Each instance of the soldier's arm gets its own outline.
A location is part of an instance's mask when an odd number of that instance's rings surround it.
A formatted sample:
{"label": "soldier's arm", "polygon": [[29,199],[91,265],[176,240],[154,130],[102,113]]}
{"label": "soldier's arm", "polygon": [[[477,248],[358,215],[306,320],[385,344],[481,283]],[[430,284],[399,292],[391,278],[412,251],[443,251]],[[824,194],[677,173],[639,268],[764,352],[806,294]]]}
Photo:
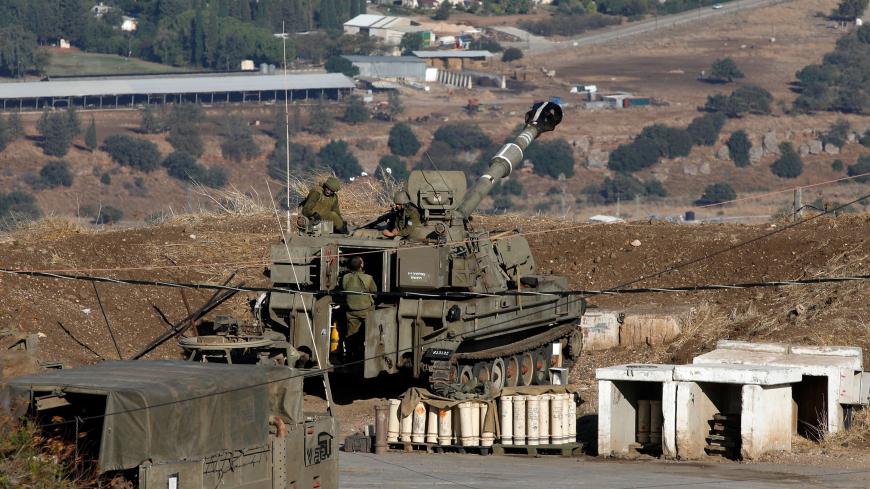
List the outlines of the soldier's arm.
{"label": "soldier's arm", "polygon": [[321,198],[321,194],[317,190],[313,189],[309,193],[303,203],[302,211],[302,215],[306,217],[310,217],[314,214],[313,210],[315,205]]}
{"label": "soldier's arm", "polygon": [[368,279],[366,282],[367,292],[372,293],[374,293],[373,294],[378,292],[378,290],[373,278],[369,275],[366,275]]}
{"label": "soldier's arm", "polygon": [[419,212],[413,208],[409,208],[406,217],[408,221],[403,229],[400,234],[403,237],[408,237],[411,233],[415,227],[421,226],[421,220]]}

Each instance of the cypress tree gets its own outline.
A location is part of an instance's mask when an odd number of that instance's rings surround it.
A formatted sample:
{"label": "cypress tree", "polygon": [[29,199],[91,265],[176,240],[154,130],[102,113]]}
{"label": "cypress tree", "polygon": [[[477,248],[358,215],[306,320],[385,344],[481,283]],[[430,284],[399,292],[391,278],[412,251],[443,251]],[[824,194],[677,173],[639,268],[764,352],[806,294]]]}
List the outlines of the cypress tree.
{"label": "cypress tree", "polygon": [[94,118],[92,117],[86,131],[85,138],[85,145],[89,148],[91,152],[94,152],[97,147],[97,135],[95,123]]}
{"label": "cypress tree", "polygon": [[0,152],[4,151],[11,138],[9,132],[9,130],[7,126],[6,119],[0,116]]}
{"label": "cypress tree", "polygon": [[23,136],[25,133],[22,122],[20,116],[17,112],[14,112],[9,115],[8,122],[8,129],[9,133],[10,141],[15,140]]}

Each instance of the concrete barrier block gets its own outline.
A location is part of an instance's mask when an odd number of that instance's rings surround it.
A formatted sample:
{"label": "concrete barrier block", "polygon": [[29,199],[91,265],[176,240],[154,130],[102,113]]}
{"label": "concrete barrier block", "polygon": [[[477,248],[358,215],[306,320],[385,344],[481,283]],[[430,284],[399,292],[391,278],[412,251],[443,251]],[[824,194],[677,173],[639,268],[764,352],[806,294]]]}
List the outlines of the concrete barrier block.
{"label": "concrete barrier block", "polygon": [[673,380],[673,373],[675,366],[666,364],[629,364],[596,369],[596,378],[600,380],[614,380],[635,381],[658,382],[668,382]]}
{"label": "concrete barrier block", "polygon": [[618,313],[611,311],[595,311],[593,312],[587,312],[581,319],[581,331],[583,342],[583,350],[587,351],[604,350],[619,346],[620,326],[618,319]]}
{"label": "concrete barrier block", "polygon": [[728,364],[689,364],[674,367],[674,380],[679,381],[739,384],[774,385],[799,382],[802,377],[800,369],[793,367],[782,367],[747,365]]}
{"label": "concrete barrier block", "polygon": [[730,340],[719,340],[716,345],[716,349],[722,349],[746,351],[776,353],[787,353],[789,350],[789,345],[781,343],[756,343],[744,341]]}
{"label": "concrete barrier block", "polygon": [[620,346],[657,345],[666,344],[678,336],[681,330],[680,320],[677,315],[661,314],[635,314],[627,313],[620,328],[619,341]]}

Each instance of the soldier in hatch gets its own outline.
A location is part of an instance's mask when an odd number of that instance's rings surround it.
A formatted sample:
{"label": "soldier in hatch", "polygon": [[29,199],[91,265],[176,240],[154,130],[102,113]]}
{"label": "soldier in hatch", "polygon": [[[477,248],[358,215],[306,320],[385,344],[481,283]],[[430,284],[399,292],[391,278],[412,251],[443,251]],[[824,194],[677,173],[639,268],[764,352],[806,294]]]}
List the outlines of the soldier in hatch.
{"label": "soldier in hatch", "polygon": [[411,202],[407,192],[403,190],[399,190],[394,195],[394,208],[389,228],[383,231],[384,236],[389,237],[399,236],[405,238],[409,237],[414,228],[421,226],[421,219],[419,211]]}
{"label": "soldier in hatch", "polygon": [[341,233],[347,233],[347,227],[346,223],[341,215],[337,194],[341,186],[339,180],[335,177],[331,175],[322,185],[322,189],[312,188],[302,203],[302,215],[310,219],[332,221],[334,232]]}
{"label": "soldier in hatch", "polygon": [[342,289],[348,292],[359,292],[359,294],[352,293],[346,294],[346,306],[347,330],[345,338],[345,345],[350,358],[359,359],[364,356],[364,332],[362,328],[368,314],[374,310],[374,299],[370,294],[376,294],[378,290],[373,277],[363,271],[364,262],[360,256],[353,256],[350,261],[349,266],[351,271],[342,277]]}

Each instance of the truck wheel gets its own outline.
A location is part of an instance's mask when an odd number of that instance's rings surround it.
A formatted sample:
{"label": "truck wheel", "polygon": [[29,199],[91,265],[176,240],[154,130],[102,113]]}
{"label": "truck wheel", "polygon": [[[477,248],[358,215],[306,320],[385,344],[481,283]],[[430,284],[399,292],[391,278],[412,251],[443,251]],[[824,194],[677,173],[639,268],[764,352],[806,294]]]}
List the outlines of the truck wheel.
{"label": "truck wheel", "polygon": [[533,353],[534,357],[534,383],[537,385],[548,385],[550,377],[549,374],[549,359],[546,354],[547,352],[545,348],[540,348]]}
{"label": "truck wheel", "polygon": [[475,378],[477,379],[478,383],[482,383],[491,379],[491,366],[489,362],[478,362],[474,367]]}
{"label": "truck wheel", "polygon": [[506,372],[505,363],[502,358],[498,358],[493,361],[491,372],[491,376],[490,379],[495,390],[500,390],[505,386],[506,376]]}
{"label": "truck wheel", "polygon": [[508,387],[515,387],[519,385],[520,371],[520,364],[518,356],[510,356],[505,360],[506,368],[505,382]]}
{"label": "truck wheel", "polygon": [[463,365],[465,366],[461,366],[459,373],[459,383],[464,385],[470,382],[474,377],[472,367],[468,365]]}
{"label": "truck wheel", "polygon": [[534,378],[535,364],[532,352],[524,352],[518,356],[520,368],[520,385],[527,386],[532,385]]}

